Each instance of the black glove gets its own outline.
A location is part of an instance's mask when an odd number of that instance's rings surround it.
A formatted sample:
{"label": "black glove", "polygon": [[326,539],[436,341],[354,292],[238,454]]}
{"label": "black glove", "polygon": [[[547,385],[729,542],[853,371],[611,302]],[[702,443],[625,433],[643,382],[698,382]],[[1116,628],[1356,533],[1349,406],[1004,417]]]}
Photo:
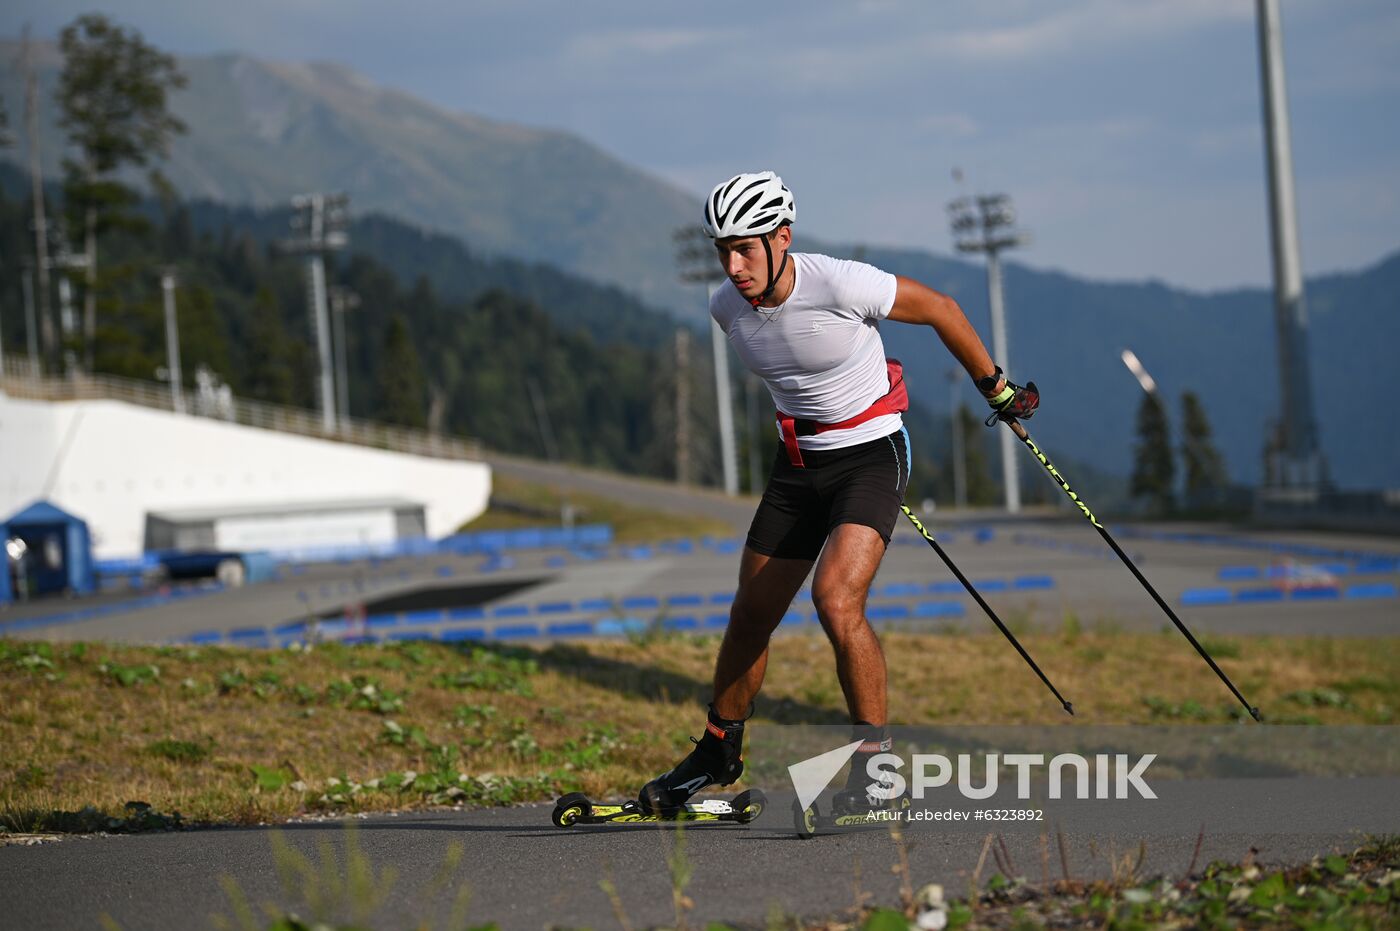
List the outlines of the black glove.
{"label": "black glove", "polygon": [[994,374],[978,381],[978,388],[982,390],[987,401],[993,412],[985,422],[985,426],[992,426],[999,420],[1009,422],[1031,418],[1039,406],[1039,392],[1034,382],[1029,382],[1023,387],[1004,379],[1002,371],[998,365]]}

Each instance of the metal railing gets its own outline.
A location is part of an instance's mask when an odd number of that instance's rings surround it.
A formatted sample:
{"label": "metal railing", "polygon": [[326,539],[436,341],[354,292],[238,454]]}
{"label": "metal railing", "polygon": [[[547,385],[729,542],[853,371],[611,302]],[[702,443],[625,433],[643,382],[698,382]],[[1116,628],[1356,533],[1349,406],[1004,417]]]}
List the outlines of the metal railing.
{"label": "metal railing", "polygon": [[[237,398],[228,393],[198,391],[186,394],[186,414],[263,429],[436,458],[467,460],[482,459],[483,447],[475,440],[350,418],[341,418],[332,430],[324,427],[320,413],[297,408]],[[67,377],[46,377],[34,372],[27,357],[6,355],[0,382],[0,391],[14,398],[47,401],[110,400],[166,411],[174,411],[170,387],[161,384],[105,374],[77,374]]]}

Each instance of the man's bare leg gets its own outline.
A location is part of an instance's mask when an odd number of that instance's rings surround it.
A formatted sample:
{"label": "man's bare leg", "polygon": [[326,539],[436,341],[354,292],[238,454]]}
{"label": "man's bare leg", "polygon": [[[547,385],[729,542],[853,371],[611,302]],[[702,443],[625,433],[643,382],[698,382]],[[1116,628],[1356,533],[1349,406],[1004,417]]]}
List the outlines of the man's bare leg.
{"label": "man's bare leg", "polygon": [[716,663],[713,708],[697,747],[677,766],[646,784],[638,795],[644,811],[675,811],[697,792],[711,784],[730,785],[743,771],[741,752],[745,718],[763,680],[767,661],[769,639],[813,566],[812,560],[777,559],[758,554],[745,546],[741,560],[739,586]]}
{"label": "man's bare leg", "polygon": [[869,589],[886,549],[886,544],[874,528],[855,524],[840,524],[833,530],[820,557],[813,584],[813,600],[823,627],[834,649],[838,676],[853,722],[861,721],[876,725],[887,724],[887,681],[885,659],[878,639],[865,616],[865,605]]}
{"label": "man's bare leg", "polygon": [[741,720],[748,716],[750,705],[762,685],[766,669],[769,641],[812,568],[814,561],[771,557],[760,554],[745,546],[741,560],[738,589],[731,609],[730,618],[717,659],[714,680],[714,707],[716,714],[726,719]]}

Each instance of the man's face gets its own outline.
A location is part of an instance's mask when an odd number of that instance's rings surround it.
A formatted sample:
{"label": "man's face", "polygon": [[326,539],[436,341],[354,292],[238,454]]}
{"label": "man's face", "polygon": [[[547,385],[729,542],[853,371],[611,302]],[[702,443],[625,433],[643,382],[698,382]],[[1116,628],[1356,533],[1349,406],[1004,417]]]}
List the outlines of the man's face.
{"label": "man's face", "polygon": [[[760,236],[716,240],[715,245],[719,261],[725,272],[743,297],[750,300],[756,298],[768,287],[769,279],[768,257]],[[782,265],[782,257],[792,241],[789,227],[782,227],[769,238],[774,274]]]}

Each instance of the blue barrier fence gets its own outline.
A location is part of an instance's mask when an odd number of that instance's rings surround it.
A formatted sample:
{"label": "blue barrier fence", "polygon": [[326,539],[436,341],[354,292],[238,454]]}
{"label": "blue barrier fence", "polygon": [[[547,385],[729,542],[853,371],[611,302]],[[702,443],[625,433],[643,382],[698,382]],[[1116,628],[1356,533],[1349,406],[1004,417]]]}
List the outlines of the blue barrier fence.
{"label": "blue barrier fence", "polygon": [[[690,614],[654,617],[616,616],[593,620],[487,626],[454,623],[449,611],[418,613],[414,622],[441,625],[431,629],[401,630],[398,616],[370,616],[361,625],[343,621],[322,621],[315,629],[301,625],[288,625],[270,630],[266,628],[244,628],[222,634],[212,631],[198,632],[176,641],[193,645],[228,645],[244,647],[283,647],[317,637],[348,643],[375,643],[413,640],[464,641],[515,641],[545,638],[569,638],[639,634],[657,628],[667,631],[694,632],[722,630],[729,623],[728,613]],[[960,618],[967,615],[963,603],[956,601],[923,600],[916,603],[872,606],[867,609],[868,618],[875,623],[917,619]],[[820,624],[816,611],[790,610],[779,626],[790,628]]]}
{"label": "blue barrier fence", "polygon": [[1173,532],[1149,530],[1137,527],[1115,525],[1111,530],[1116,537],[1147,539],[1156,541],[1244,549],[1323,560],[1355,562],[1359,565],[1384,565],[1390,568],[1376,571],[1400,571],[1400,558],[1393,554],[1272,540],[1265,540],[1206,532]]}
{"label": "blue barrier fence", "polygon": [[1181,592],[1180,603],[1186,606],[1211,606],[1292,601],[1317,601],[1386,599],[1400,597],[1400,589],[1393,583],[1361,583],[1346,585],[1326,585],[1286,588],[1282,587],[1255,587],[1233,590],[1222,587],[1191,588]]}
{"label": "blue barrier fence", "polygon": [[[630,596],[619,599],[593,598],[544,602],[536,605],[512,604],[489,607],[475,606],[368,615],[362,627],[368,635],[393,628],[475,621],[559,617],[580,614],[612,613],[624,617],[633,612],[728,606],[735,596],[731,590],[704,595],[700,593]],[[76,622],[147,608],[225,590],[217,581],[124,601],[54,613],[0,624],[0,635]],[[894,582],[872,587],[872,599],[918,598],[924,595],[962,595],[965,590],[955,580],[928,583]],[[1049,575],[1027,575],[1013,578],[975,579],[974,584],[985,594],[1055,590],[1056,582]],[[909,607],[894,607],[889,617],[929,618],[962,616],[961,604],[925,601]],[[252,635],[204,631],[183,639],[187,643],[218,643],[223,636],[241,644]],[[323,600],[350,593],[350,584],[320,585],[319,595]],[[337,635],[348,632],[347,622],[338,620],[321,621],[322,634]],[[532,627],[549,635],[550,623],[512,625],[524,631]],[[279,629],[277,636],[290,642],[301,632]],[[870,617],[884,619],[884,607],[874,606]],[[798,601],[810,599],[810,588],[801,589]],[[696,628],[686,628],[681,620],[667,618],[683,625],[669,629],[696,629],[705,625],[697,621]],[[309,593],[301,592],[302,602],[311,605]]]}
{"label": "blue barrier fence", "polygon": [[1400,559],[1370,559],[1359,560],[1354,563],[1334,562],[1265,566],[1242,565],[1222,567],[1217,573],[1220,581],[1239,581],[1265,579],[1304,579],[1317,574],[1338,577],[1357,575],[1369,575],[1388,574],[1400,572]]}
{"label": "blue barrier fence", "polygon": [[[643,632],[656,626],[668,631],[722,630],[730,620],[727,612],[665,614],[678,607],[722,607],[732,602],[733,592],[716,592],[707,597],[698,593],[545,602],[537,605],[456,608],[369,615],[358,623],[340,619],[319,621],[314,632],[317,637],[363,643],[412,639],[494,641],[565,637],[612,636]],[[866,608],[871,622],[960,618],[967,615],[962,601],[921,598],[925,594],[963,594],[959,583],[902,583],[880,585],[870,593],[877,598],[914,598],[909,603],[873,604]],[[233,645],[285,645],[306,640],[311,629],[303,622],[269,630],[262,628],[241,629],[224,635],[209,630],[183,637],[179,642],[208,645],[226,641]],[[1050,576],[1023,576],[1010,579],[982,579],[981,589],[992,592],[1053,590],[1055,582]],[[782,627],[819,624],[818,612],[793,609],[783,618]],[[579,613],[608,613],[609,617],[552,621],[548,618]],[[486,626],[482,621],[525,618],[533,616],[537,621]],[[636,616],[628,611],[661,611],[651,617]],[[810,588],[799,592],[799,601],[810,597]],[[429,626],[433,630],[403,628]]]}
{"label": "blue barrier fence", "polygon": [[0,637],[40,628],[88,621],[120,613],[144,609],[214,594],[225,590],[221,583],[211,581],[196,585],[183,586],[159,593],[122,601],[85,606],[32,617],[17,619],[0,625]]}

